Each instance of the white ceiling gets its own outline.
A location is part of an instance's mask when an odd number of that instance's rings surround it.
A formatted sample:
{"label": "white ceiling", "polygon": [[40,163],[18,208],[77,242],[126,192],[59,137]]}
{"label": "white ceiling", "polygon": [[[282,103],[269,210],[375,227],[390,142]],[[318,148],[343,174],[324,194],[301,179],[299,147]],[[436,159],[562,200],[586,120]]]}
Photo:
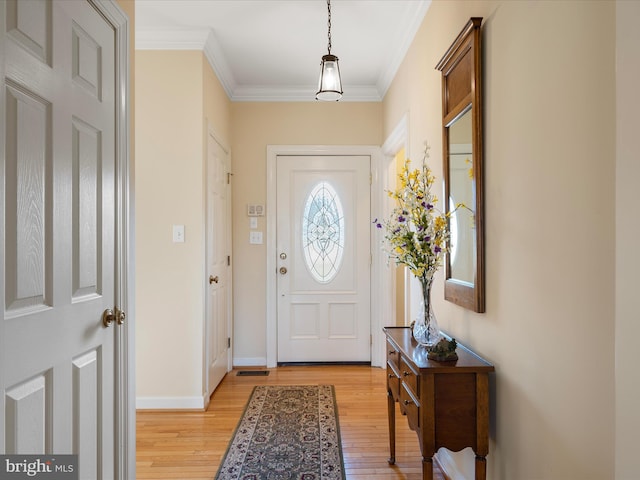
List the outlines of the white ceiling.
{"label": "white ceiling", "polygon": [[[232,101],[313,101],[317,87],[321,56],[327,53],[327,0],[135,0],[136,49],[203,50]],[[331,0],[331,19],[332,54],[338,56],[344,92],[343,101],[380,101],[386,92],[432,0]]]}

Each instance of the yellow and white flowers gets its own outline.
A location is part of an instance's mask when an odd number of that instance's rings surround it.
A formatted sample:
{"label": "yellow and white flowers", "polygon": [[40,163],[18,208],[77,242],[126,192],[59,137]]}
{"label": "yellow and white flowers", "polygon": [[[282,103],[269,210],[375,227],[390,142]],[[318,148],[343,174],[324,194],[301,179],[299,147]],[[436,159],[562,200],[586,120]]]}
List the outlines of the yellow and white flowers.
{"label": "yellow and white flowers", "polygon": [[444,254],[449,248],[449,232],[447,215],[436,209],[438,199],[431,189],[436,180],[427,164],[429,146],[426,144],[422,166],[410,172],[408,159],[399,175],[400,186],[395,190],[388,192],[390,197],[398,201],[388,220],[380,222],[375,220],[376,227],[385,229],[386,253],[398,264],[405,264],[423,285],[430,284],[435,273],[441,265]]}

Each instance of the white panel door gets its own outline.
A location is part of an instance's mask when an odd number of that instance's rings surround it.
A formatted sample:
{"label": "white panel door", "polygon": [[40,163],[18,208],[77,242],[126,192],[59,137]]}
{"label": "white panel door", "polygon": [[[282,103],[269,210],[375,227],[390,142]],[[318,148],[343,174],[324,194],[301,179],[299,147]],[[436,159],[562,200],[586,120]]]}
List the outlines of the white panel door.
{"label": "white panel door", "polygon": [[277,156],[277,226],[278,272],[278,362],[369,362],[370,356],[370,156]]}
{"label": "white panel door", "polygon": [[229,249],[230,217],[228,213],[228,189],[227,174],[229,170],[229,155],[216,139],[213,134],[209,132],[207,148],[207,218],[206,222],[207,234],[207,311],[206,333],[207,341],[206,352],[208,377],[207,382],[209,396],[211,394],[229,370],[229,334],[228,330],[230,285]]}
{"label": "white panel door", "polygon": [[79,454],[80,479],[114,479],[114,338],[115,326],[105,327],[101,319],[104,310],[114,307],[115,191],[115,32],[99,13],[86,1],[30,1],[1,1],[0,54],[2,89],[0,100],[0,173],[1,272],[0,283],[0,451],[4,453],[45,454]]}

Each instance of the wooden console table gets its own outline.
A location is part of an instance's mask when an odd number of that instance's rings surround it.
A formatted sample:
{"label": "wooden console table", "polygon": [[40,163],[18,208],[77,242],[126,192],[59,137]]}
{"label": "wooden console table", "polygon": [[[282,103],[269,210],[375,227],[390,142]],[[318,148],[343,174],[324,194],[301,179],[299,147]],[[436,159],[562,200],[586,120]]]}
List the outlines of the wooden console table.
{"label": "wooden console table", "polygon": [[395,402],[399,402],[401,412],[406,416],[410,428],[416,432],[419,440],[422,457],[423,480],[433,480],[433,456],[439,448],[444,447],[453,451],[458,451],[471,446],[476,455],[475,464],[475,480],[486,480],[486,458],[489,440],[489,400],[488,375],[495,370],[493,366],[466,348],[458,344],[457,352],[459,359],[455,362],[437,362],[428,359],[426,348],[418,345],[412,337],[410,327],[384,327],[387,340],[387,378],[390,451],[389,464],[395,464]]}

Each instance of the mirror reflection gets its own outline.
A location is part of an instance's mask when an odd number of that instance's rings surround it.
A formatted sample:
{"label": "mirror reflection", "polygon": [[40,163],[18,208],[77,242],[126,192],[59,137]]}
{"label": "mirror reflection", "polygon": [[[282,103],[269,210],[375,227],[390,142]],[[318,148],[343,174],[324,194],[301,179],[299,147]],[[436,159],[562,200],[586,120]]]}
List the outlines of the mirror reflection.
{"label": "mirror reflection", "polygon": [[473,286],[476,268],[475,204],[472,139],[472,120],[471,107],[448,126],[449,154],[449,208],[453,213],[450,218],[451,242],[450,265],[450,279]]}

